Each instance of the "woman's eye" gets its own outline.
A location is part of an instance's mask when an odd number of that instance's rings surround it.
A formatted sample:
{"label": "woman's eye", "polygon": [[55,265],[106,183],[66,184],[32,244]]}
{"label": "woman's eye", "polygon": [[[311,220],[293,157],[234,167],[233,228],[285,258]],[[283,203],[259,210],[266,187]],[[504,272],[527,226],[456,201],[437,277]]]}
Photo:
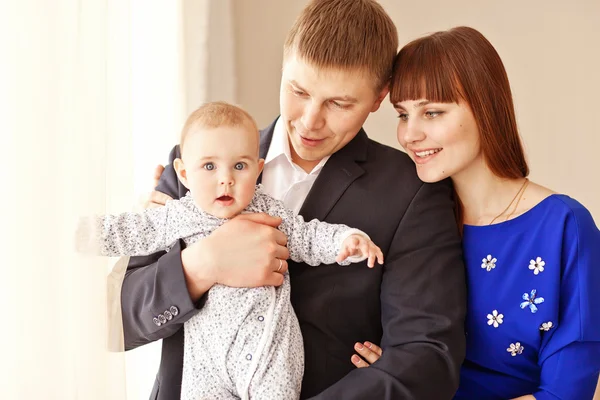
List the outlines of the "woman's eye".
{"label": "woman's eye", "polygon": [[407,121],[408,119],[408,114],[404,113],[399,113],[398,118],[403,121]]}
{"label": "woman's eye", "polygon": [[429,118],[434,118],[443,113],[440,111],[428,111],[424,114]]}
{"label": "woman's eye", "polygon": [[215,169],[216,168],[214,164],[212,163],[207,163],[203,165],[203,168],[206,170],[211,171]]}
{"label": "woman's eye", "polygon": [[245,163],[241,162],[239,162],[235,164],[234,168],[237,170],[243,170],[245,167]]}

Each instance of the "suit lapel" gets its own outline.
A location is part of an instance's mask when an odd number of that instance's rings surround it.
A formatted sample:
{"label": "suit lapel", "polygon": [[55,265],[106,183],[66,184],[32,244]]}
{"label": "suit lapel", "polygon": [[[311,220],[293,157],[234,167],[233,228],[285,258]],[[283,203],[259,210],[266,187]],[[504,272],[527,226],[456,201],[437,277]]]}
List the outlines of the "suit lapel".
{"label": "suit lapel", "polygon": [[[260,136],[259,155],[260,158],[265,159],[268,153],[269,148],[273,137],[274,129],[276,123],[278,119],[277,117],[272,123],[272,124],[260,132]],[[262,181],[262,171],[257,180],[257,182],[259,185]]]}
{"label": "suit lapel", "polygon": [[331,156],[320,173],[299,212],[307,221],[316,218],[320,220],[324,220],[339,199],[350,185],[365,172],[358,162],[366,161],[368,146],[368,137],[362,128],[355,138],[346,145]]}
{"label": "suit lapel", "polygon": [[[342,195],[351,184],[365,172],[359,163],[367,160],[368,137],[362,128],[354,139],[341,149],[332,155],[323,168],[303,204],[299,212],[307,221],[316,218],[323,221]],[[273,136],[275,126],[277,118],[272,124],[260,132],[260,146],[259,153],[261,158],[266,158]],[[262,182],[262,172],[258,179],[257,184]]]}

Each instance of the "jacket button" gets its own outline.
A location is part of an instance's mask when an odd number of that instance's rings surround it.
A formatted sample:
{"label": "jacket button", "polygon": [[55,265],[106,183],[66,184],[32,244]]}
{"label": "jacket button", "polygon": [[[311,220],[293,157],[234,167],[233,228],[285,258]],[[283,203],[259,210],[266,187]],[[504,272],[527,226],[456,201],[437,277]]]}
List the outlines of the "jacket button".
{"label": "jacket button", "polygon": [[171,312],[169,311],[165,311],[164,313],[164,317],[165,316],[168,321],[169,319],[169,321],[173,319],[173,316]]}
{"label": "jacket button", "polygon": [[167,320],[164,315],[160,314],[158,316],[158,320],[162,323],[160,324],[164,324],[168,321]]}
{"label": "jacket button", "polygon": [[169,310],[170,312],[173,316],[177,316],[179,313],[179,311],[177,307],[173,306],[171,306]]}
{"label": "jacket button", "polygon": [[154,316],[153,321],[157,326],[161,326],[162,324],[159,320],[159,319],[155,317]]}

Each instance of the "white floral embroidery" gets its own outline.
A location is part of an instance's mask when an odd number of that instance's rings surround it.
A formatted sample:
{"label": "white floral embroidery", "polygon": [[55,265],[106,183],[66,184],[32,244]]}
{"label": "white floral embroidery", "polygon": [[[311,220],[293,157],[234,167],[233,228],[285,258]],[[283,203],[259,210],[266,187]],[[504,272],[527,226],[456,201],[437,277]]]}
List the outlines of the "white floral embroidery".
{"label": "white floral embroidery", "polygon": [[488,321],[488,325],[492,326],[493,324],[494,328],[498,328],[499,325],[503,323],[503,314],[499,314],[497,310],[493,310],[492,313],[487,315]]}
{"label": "white floral embroidery", "polygon": [[518,354],[522,354],[524,347],[519,343],[521,342],[517,342],[515,343],[511,343],[509,348],[507,348],[507,351],[510,352],[513,357],[517,355]]}
{"label": "white floral embroidery", "polygon": [[536,260],[530,260],[530,261],[529,269],[534,271],[534,275],[538,275],[540,273],[544,271],[545,262],[543,261],[541,257],[537,257]]}
{"label": "white floral embroidery", "polygon": [[539,329],[544,331],[548,331],[553,327],[553,323],[550,321],[542,323]]}
{"label": "white floral embroidery", "polygon": [[486,258],[482,259],[482,261],[481,268],[486,269],[488,272],[495,268],[496,266],[497,259],[492,257],[492,255],[488,255]]}

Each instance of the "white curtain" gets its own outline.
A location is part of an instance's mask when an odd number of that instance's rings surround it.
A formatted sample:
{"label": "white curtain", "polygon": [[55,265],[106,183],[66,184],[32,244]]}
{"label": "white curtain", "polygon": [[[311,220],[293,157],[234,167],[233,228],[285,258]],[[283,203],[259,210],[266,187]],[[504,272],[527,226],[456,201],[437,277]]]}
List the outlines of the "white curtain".
{"label": "white curtain", "polygon": [[0,365],[0,397],[4,399],[112,399],[147,399],[158,366],[160,342],[127,353],[108,351],[110,327],[120,343],[120,325],[109,325],[109,312],[118,320],[118,299],[107,295],[107,278],[115,260],[81,257],[72,251],[74,221],[82,214],[129,211],[149,186],[154,165],[165,162],[169,149],[176,143],[186,115],[204,101],[221,99],[235,102],[235,79],[232,12],[229,0],[179,0],[171,3],[160,0],[0,0],[0,185],[0,240],[1,252],[0,303],[4,305],[0,338],[3,356]]}
{"label": "white curtain", "polygon": [[[78,215],[105,211],[112,188],[127,188],[131,182],[131,152],[129,108],[128,8],[127,2],[109,1],[21,1],[4,2],[0,13],[2,20],[2,69],[0,73],[2,105],[2,205],[2,275],[0,291],[7,315],[0,340],[4,355],[0,374],[2,399],[125,399],[124,353],[108,352],[107,299],[106,292],[107,260],[80,257],[72,251],[73,227]],[[108,168],[111,157],[123,160],[117,168]]]}

